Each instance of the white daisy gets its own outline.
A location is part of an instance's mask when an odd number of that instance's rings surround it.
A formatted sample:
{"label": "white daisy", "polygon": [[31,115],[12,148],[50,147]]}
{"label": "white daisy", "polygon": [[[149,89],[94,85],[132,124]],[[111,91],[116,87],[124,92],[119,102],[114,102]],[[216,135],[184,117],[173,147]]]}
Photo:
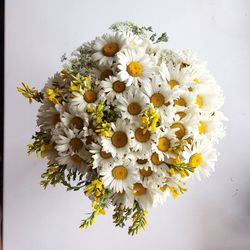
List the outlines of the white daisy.
{"label": "white daisy", "polygon": [[152,207],[155,202],[156,198],[156,194],[153,188],[142,186],[144,185],[140,182],[136,182],[135,184],[134,182],[132,189],[130,189],[130,194],[138,203],[140,207],[147,210],[148,208]]}
{"label": "white daisy", "polygon": [[116,77],[111,76],[105,80],[101,81],[100,84],[101,91],[100,92],[100,96],[105,96],[106,101],[110,104],[111,103],[116,99],[117,99],[121,96],[123,96],[127,89],[126,83],[121,81]]}
{"label": "white daisy", "polygon": [[74,112],[85,112],[86,110],[87,105],[96,105],[99,101],[98,96],[99,94],[97,90],[93,90],[91,89],[89,90],[85,89],[81,92],[83,93],[76,92],[72,92],[72,95],[69,103],[70,107],[73,110],[77,110]]}
{"label": "white daisy", "polygon": [[181,87],[186,86],[188,87],[191,83],[192,82],[190,76],[190,69],[188,68],[181,68],[181,64],[173,65],[172,63],[166,64],[165,62],[160,65],[160,69],[159,69],[161,77],[163,78],[163,80],[167,81],[169,88],[173,89]]}
{"label": "white daisy", "polygon": [[113,161],[111,165],[112,166],[105,166],[101,169],[99,173],[102,177],[102,181],[105,188],[109,188],[108,189],[118,193],[118,192],[122,193],[126,188],[132,187],[133,183],[137,181],[139,177],[138,173],[131,163],[131,161],[130,160],[120,159],[122,160]]}
{"label": "white daisy", "polygon": [[118,205],[122,205],[126,208],[132,208],[134,203],[134,199],[128,192],[124,191],[122,192],[117,192],[119,193],[114,192],[111,196],[112,198],[112,203],[114,206]]}
{"label": "white daisy", "polygon": [[62,126],[55,133],[54,138],[56,145],[55,147],[57,151],[58,151],[60,155],[67,155],[68,153],[73,154],[77,154],[81,157],[85,157],[86,156],[86,152],[85,147],[86,139],[84,133],[84,131],[80,131],[76,129],[72,129]]}
{"label": "white daisy", "polygon": [[196,130],[196,136],[199,135],[203,135],[207,136],[207,138],[213,142],[218,142],[218,139],[220,139],[224,137],[225,135],[225,129],[224,129],[222,121],[225,121],[226,119],[222,113],[220,112],[215,112],[211,114],[207,113],[201,113],[198,117],[198,127]]}
{"label": "white daisy", "polygon": [[164,161],[165,157],[169,158],[170,156],[171,158],[172,154],[169,150],[170,148],[174,146],[177,140],[175,132],[175,130],[171,129],[168,127],[162,126],[158,131],[155,142],[152,146],[152,149],[158,154],[159,158],[159,160]]}
{"label": "white daisy", "polygon": [[93,168],[101,168],[103,166],[110,166],[111,164],[114,160],[111,153],[107,151],[104,151],[100,145],[95,143],[92,143],[90,146],[90,150],[88,151],[92,154],[93,164]]}
{"label": "white daisy", "polygon": [[111,66],[114,60],[115,55],[120,51],[125,44],[126,40],[126,39],[122,33],[118,32],[114,33],[116,34],[105,34],[101,37],[96,38],[94,42],[93,49],[95,51],[93,55],[92,56],[93,61],[96,61],[101,65]]}
{"label": "white daisy", "polygon": [[60,122],[60,110],[64,108],[59,104],[55,105],[54,103],[45,100],[43,104],[40,107],[38,111],[37,120],[37,125],[43,130],[50,130],[54,129],[57,123]]}
{"label": "white daisy", "polygon": [[192,167],[196,170],[194,172],[197,177],[200,181],[201,177],[208,177],[215,170],[214,168],[214,164],[216,160],[217,162],[217,153],[211,142],[205,137],[201,137],[203,138],[196,139],[192,144],[188,144],[185,148],[182,155],[184,157],[185,161],[188,165]]}
{"label": "white daisy", "polygon": [[160,114],[165,123],[167,120],[171,120],[171,114],[173,114],[173,109],[171,104],[173,103],[172,93],[171,90],[167,89],[164,83],[157,78],[155,76],[150,83],[151,84],[143,84],[142,89],[143,92],[147,95],[150,100],[150,102],[158,113]]}
{"label": "white daisy", "polygon": [[138,89],[131,86],[130,88],[124,96],[120,96],[117,100],[117,104],[116,107],[117,111],[120,111],[123,119],[127,119],[133,122],[133,120],[137,119],[137,118],[146,107],[149,102],[149,98]]}
{"label": "white daisy", "polygon": [[201,111],[210,112],[212,113],[213,112],[218,110],[223,104],[224,100],[221,88],[218,85],[214,84],[210,85],[204,84],[196,84],[194,88],[193,86],[193,91],[195,95],[196,93],[196,104]]}
{"label": "white daisy", "polygon": [[114,123],[116,124],[112,124],[113,133],[111,137],[111,138],[106,137],[102,137],[101,139],[101,143],[104,151],[109,152],[111,153],[114,158],[116,156],[121,157],[125,157],[123,156],[130,152],[130,141],[129,134],[130,128],[126,122],[121,119],[119,119]]}
{"label": "white daisy", "polygon": [[132,151],[137,152],[145,156],[151,153],[152,149],[152,145],[155,141],[157,130],[156,130],[155,134],[148,130],[145,131],[140,125],[139,125],[134,124],[136,125],[132,126],[129,134],[131,142],[131,145]]}
{"label": "white daisy", "polygon": [[154,68],[152,60],[149,55],[145,54],[145,51],[142,49],[134,50],[136,49],[124,49],[124,50],[120,52],[117,54],[118,64],[118,78],[122,81],[126,82],[128,87],[132,84],[133,84],[137,85],[139,81],[142,84],[148,82],[154,71]]}
{"label": "white daisy", "polygon": [[83,158],[82,154],[80,157],[79,155],[75,153],[69,152],[70,153],[59,155],[56,159],[58,163],[62,165],[66,165],[68,169],[71,169],[80,171],[82,173],[86,173],[87,169],[88,169],[87,164],[87,160],[86,162],[87,156],[87,152],[85,152],[85,156]]}

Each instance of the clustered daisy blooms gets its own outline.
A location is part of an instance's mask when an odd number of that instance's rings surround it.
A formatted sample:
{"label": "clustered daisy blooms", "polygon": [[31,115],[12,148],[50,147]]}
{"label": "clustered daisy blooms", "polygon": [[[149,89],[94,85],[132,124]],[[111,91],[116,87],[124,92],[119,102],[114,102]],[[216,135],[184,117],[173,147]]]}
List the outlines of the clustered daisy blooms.
{"label": "clustered daisy blooms", "polygon": [[223,124],[226,119],[220,109],[223,103],[223,95],[222,91],[203,63],[190,51],[173,51],[167,48],[158,47],[158,43],[168,41],[165,32],[157,38],[151,27],[140,27],[130,22],[124,22],[111,25],[111,32],[79,47],[69,58],[63,57],[63,69],[49,79],[41,91],[31,88],[25,83],[18,89],[30,102],[34,100],[41,103],[38,113],[37,125],[40,130],[33,136],[34,142],[28,145],[28,150],[48,159],[48,165],[42,176],[41,184],[45,189],[49,184],[54,185],[60,183],[66,186],[68,190],[83,190],[85,195],[92,201],[92,211],[89,217],[83,220],[80,227],[86,228],[93,224],[98,213],[105,214],[107,206],[114,206],[113,220],[116,226],[123,227],[128,217],[133,218],[128,230],[132,235],[145,226],[148,209],[164,203],[169,196],[177,197],[186,191],[185,184],[193,175],[199,179],[209,176],[214,171],[218,153],[214,147],[225,134]]}

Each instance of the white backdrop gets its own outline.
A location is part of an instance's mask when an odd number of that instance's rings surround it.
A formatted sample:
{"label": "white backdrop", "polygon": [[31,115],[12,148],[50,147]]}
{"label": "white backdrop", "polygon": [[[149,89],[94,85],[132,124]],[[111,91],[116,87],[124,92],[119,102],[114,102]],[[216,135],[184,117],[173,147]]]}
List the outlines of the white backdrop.
{"label": "white backdrop", "polygon": [[[134,0],[119,1],[111,0],[102,1],[64,0],[6,0],[6,36],[5,47],[6,51],[5,86],[5,159],[4,182],[4,250],[73,250],[84,249],[123,250],[148,249],[195,250],[232,249],[241,250],[250,249],[250,202],[249,198],[250,190],[249,180],[250,172],[249,154],[250,150],[250,86],[250,2],[246,0],[192,0],[187,1],[159,0],[150,1]],[[189,186],[189,191],[177,200],[169,199],[165,205],[150,211],[148,229],[135,237],[127,236],[126,230],[113,228],[111,213],[99,217],[95,226],[87,231],[78,228],[80,221],[91,206],[81,192],[66,192],[63,187],[53,188],[43,191],[39,185],[40,175],[44,169],[44,161],[26,155],[24,149],[36,129],[35,124],[37,104],[28,105],[27,101],[17,93],[16,87],[21,81],[25,81],[38,88],[42,87],[48,76],[60,69],[60,57],[64,52],[69,53],[85,41],[90,40],[106,31],[110,24],[121,20],[130,20],[146,26],[152,25],[159,32],[167,31],[170,38],[168,46],[177,49],[189,48],[196,51],[200,57],[209,62],[208,67],[224,90],[226,98],[223,110],[230,120],[227,124],[227,136],[219,145],[220,154],[216,173],[203,182],[193,181]]]}

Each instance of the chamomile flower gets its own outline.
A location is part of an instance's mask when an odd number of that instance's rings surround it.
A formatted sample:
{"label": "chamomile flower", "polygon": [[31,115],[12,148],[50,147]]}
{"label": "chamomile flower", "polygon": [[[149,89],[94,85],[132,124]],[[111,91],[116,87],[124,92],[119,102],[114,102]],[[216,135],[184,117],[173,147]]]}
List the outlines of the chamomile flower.
{"label": "chamomile flower", "polygon": [[118,78],[122,81],[126,82],[128,87],[132,84],[136,85],[141,84],[148,82],[154,71],[153,61],[149,55],[145,54],[145,50],[143,49],[124,49],[124,50],[120,52],[117,54],[118,70],[119,70],[118,74]]}
{"label": "chamomile flower", "polygon": [[104,151],[109,152],[111,153],[113,157],[117,156],[119,157],[123,157],[130,152],[130,143],[131,145],[129,134],[130,128],[129,124],[121,119],[118,119],[115,124],[112,124],[113,133],[111,137],[103,137],[101,141],[102,146]]}
{"label": "chamomile flower", "polygon": [[173,65],[172,63],[166,64],[167,63],[162,63],[159,70],[160,72],[160,74],[163,79],[169,87],[170,89],[174,89],[180,87],[180,86],[188,88],[188,87],[191,83],[190,73],[190,69],[186,68],[181,68],[181,64]]}
{"label": "chamomile flower", "polygon": [[193,87],[193,91],[195,95],[196,93],[196,104],[201,111],[208,112],[212,112],[216,111],[223,105],[224,99],[222,93],[222,92],[219,86],[214,84],[212,85],[200,84],[196,84],[194,89]]}
{"label": "chamomile flower", "polygon": [[62,108],[62,106],[60,104],[56,105],[49,101],[45,101],[39,108],[37,117],[38,117],[37,121],[37,125],[43,130],[49,130],[54,129],[57,123],[60,122],[60,111]]}
{"label": "chamomile flower", "polygon": [[204,135],[210,140],[213,142],[218,142],[218,139],[224,138],[225,132],[222,121],[225,121],[226,119],[222,113],[220,112],[215,112],[213,113],[201,113],[198,117],[198,127],[195,134],[198,135]]}
{"label": "chamomile flower", "polygon": [[132,165],[130,160],[120,159],[122,160],[114,160],[111,165],[112,166],[105,166],[100,170],[100,174],[102,177],[103,186],[117,193],[119,192],[121,193],[126,189],[133,186],[132,185],[132,184],[137,181],[139,177],[137,172],[133,165]]}
{"label": "chamomile flower", "polygon": [[140,182],[135,182],[133,185],[132,189],[130,191],[130,195],[135,199],[133,200],[137,201],[140,207],[147,210],[148,208],[152,207],[155,202],[156,196],[156,194],[153,188],[142,186],[144,185]]}
{"label": "chamomile flower", "polygon": [[200,140],[196,140],[190,145],[185,146],[185,149],[183,153],[183,156],[186,162],[190,167],[194,168],[194,172],[196,176],[199,180],[203,177],[208,177],[213,171],[214,173],[214,164],[216,160],[217,162],[217,155],[216,151],[213,147],[211,142],[205,137],[201,138],[198,139]]}
{"label": "chamomile flower", "polygon": [[79,112],[78,108],[74,110],[70,109],[67,111],[61,112],[61,113],[60,117],[61,121],[65,127],[70,127],[68,128],[75,129],[85,131],[87,136],[87,131],[86,131],[89,124],[88,114],[87,116],[87,114],[83,112]]}
{"label": "chamomile flower", "polygon": [[142,46],[143,42],[143,40],[139,37],[131,32],[128,32],[125,34],[126,38],[126,47],[131,48],[136,48]]}
{"label": "chamomile flower", "polygon": [[98,102],[98,91],[91,89],[85,89],[81,92],[83,93],[76,92],[72,92],[72,96],[69,103],[71,109],[76,110],[76,112],[86,112],[86,109],[88,105],[96,105]]}
{"label": "chamomile flower", "polygon": [[108,103],[112,103],[115,99],[119,99],[119,97],[122,97],[127,91],[128,87],[127,87],[125,82],[120,81],[117,77],[111,76],[105,80],[101,81],[100,84],[101,91],[100,92],[100,96],[104,96]]}
{"label": "chamomile flower", "polygon": [[80,157],[86,155],[85,145],[86,139],[84,135],[84,131],[79,131],[75,129],[72,130],[72,129],[62,126],[58,129],[60,132],[57,131],[57,134],[55,134],[54,139],[56,144],[55,148],[61,155],[71,153],[75,153],[79,155]]}
{"label": "chamomile flower", "polygon": [[138,89],[131,86],[129,90],[124,96],[120,96],[117,100],[117,102],[116,109],[120,111],[123,119],[127,119],[131,121],[135,120],[136,122],[136,117],[138,117],[147,106],[148,103],[149,105],[149,98]]}
{"label": "chamomile flower", "polygon": [[142,91],[147,95],[150,100],[150,102],[158,113],[160,113],[160,114],[162,118],[166,118],[166,114],[171,114],[171,105],[169,105],[172,101],[171,90],[167,89],[163,82],[158,78],[154,77],[151,82],[150,84],[144,84],[142,88]]}
{"label": "chamomile flower", "polygon": [[112,197],[112,204],[115,206],[123,205],[126,208],[132,208],[134,203],[134,199],[133,198],[127,191],[122,191],[124,192],[114,192],[111,197]]}
{"label": "chamomile flower", "polygon": [[93,50],[95,51],[92,56],[93,60],[93,61],[97,61],[100,65],[111,66],[117,53],[121,50],[124,45],[125,45],[126,39],[122,33],[118,32],[114,34],[106,34],[101,37],[96,38],[96,39],[93,46]]}
{"label": "chamomile flower", "polygon": [[69,153],[59,155],[56,160],[57,160],[58,163],[62,165],[66,165],[68,169],[78,170],[78,171],[82,173],[86,173],[87,169],[88,169],[87,164],[87,160],[86,162],[87,157],[87,153],[85,150],[85,154],[80,156],[76,153],[68,152]]}
{"label": "chamomile flower", "polygon": [[102,168],[104,166],[110,166],[111,164],[114,160],[111,153],[107,151],[104,151],[102,147],[99,144],[93,143],[90,146],[90,150],[88,151],[92,154],[93,164],[93,169],[98,168]]}
{"label": "chamomile flower", "polygon": [[165,157],[169,158],[170,156],[171,158],[172,154],[169,150],[175,144],[177,139],[176,137],[175,130],[171,129],[167,127],[162,126],[158,131],[155,142],[152,146],[152,149],[158,154],[159,158],[159,160],[164,161]]}

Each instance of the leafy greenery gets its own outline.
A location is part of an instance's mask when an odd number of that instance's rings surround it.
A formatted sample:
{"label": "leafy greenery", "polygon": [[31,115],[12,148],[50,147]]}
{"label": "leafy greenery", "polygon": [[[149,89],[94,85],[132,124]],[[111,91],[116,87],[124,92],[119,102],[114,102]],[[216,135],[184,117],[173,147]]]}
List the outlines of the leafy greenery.
{"label": "leafy greenery", "polygon": [[132,214],[133,210],[132,208],[124,208],[124,206],[120,204],[120,205],[115,206],[113,216],[113,221],[115,224],[115,226],[124,227],[125,225],[125,221],[127,221],[127,220],[130,216]]}
{"label": "leafy greenery", "polygon": [[50,142],[51,135],[49,134],[51,133],[41,131],[40,132],[36,132],[35,135],[32,136],[32,139],[35,141],[33,142],[34,143],[28,144],[27,148],[28,154],[32,154],[30,153],[35,152],[38,157],[40,153],[40,155],[43,157],[46,149],[46,144],[47,146]]}
{"label": "leafy greenery", "polygon": [[23,96],[29,100],[29,103],[32,103],[32,100],[34,100],[38,102],[43,102],[43,94],[36,89],[34,88],[30,88],[27,83],[22,82],[22,84],[23,88],[19,87],[17,87],[18,92],[20,92]]}
{"label": "leafy greenery", "polygon": [[157,35],[153,30],[151,26],[147,27],[144,26],[140,27],[136,24],[132,22],[128,21],[124,21],[126,22],[118,22],[111,25],[110,28],[112,31],[116,32],[120,31],[121,32],[131,32],[136,35],[141,36],[139,37],[145,38],[149,37],[149,38],[153,43],[166,42],[168,41],[168,37],[166,33],[162,33],[158,38]]}
{"label": "leafy greenery", "polygon": [[94,224],[96,216],[100,214],[106,214],[105,208],[108,206],[108,203],[110,195],[110,191],[106,189],[104,189],[101,179],[100,178],[95,180],[94,180],[88,184],[86,186],[84,190],[86,195],[92,197],[92,211],[90,215],[90,216],[83,220],[81,224],[80,223],[80,228],[88,228],[89,226]]}
{"label": "leafy greenery", "polygon": [[134,205],[132,218],[133,222],[131,226],[129,227],[128,232],[131,235],[137,234],[139,230],[143,229],[144,230],[147,223],[147,218],[146,220],[147,212],[147,211],[143,209],[139,206],[138,202],[135,202]]}

